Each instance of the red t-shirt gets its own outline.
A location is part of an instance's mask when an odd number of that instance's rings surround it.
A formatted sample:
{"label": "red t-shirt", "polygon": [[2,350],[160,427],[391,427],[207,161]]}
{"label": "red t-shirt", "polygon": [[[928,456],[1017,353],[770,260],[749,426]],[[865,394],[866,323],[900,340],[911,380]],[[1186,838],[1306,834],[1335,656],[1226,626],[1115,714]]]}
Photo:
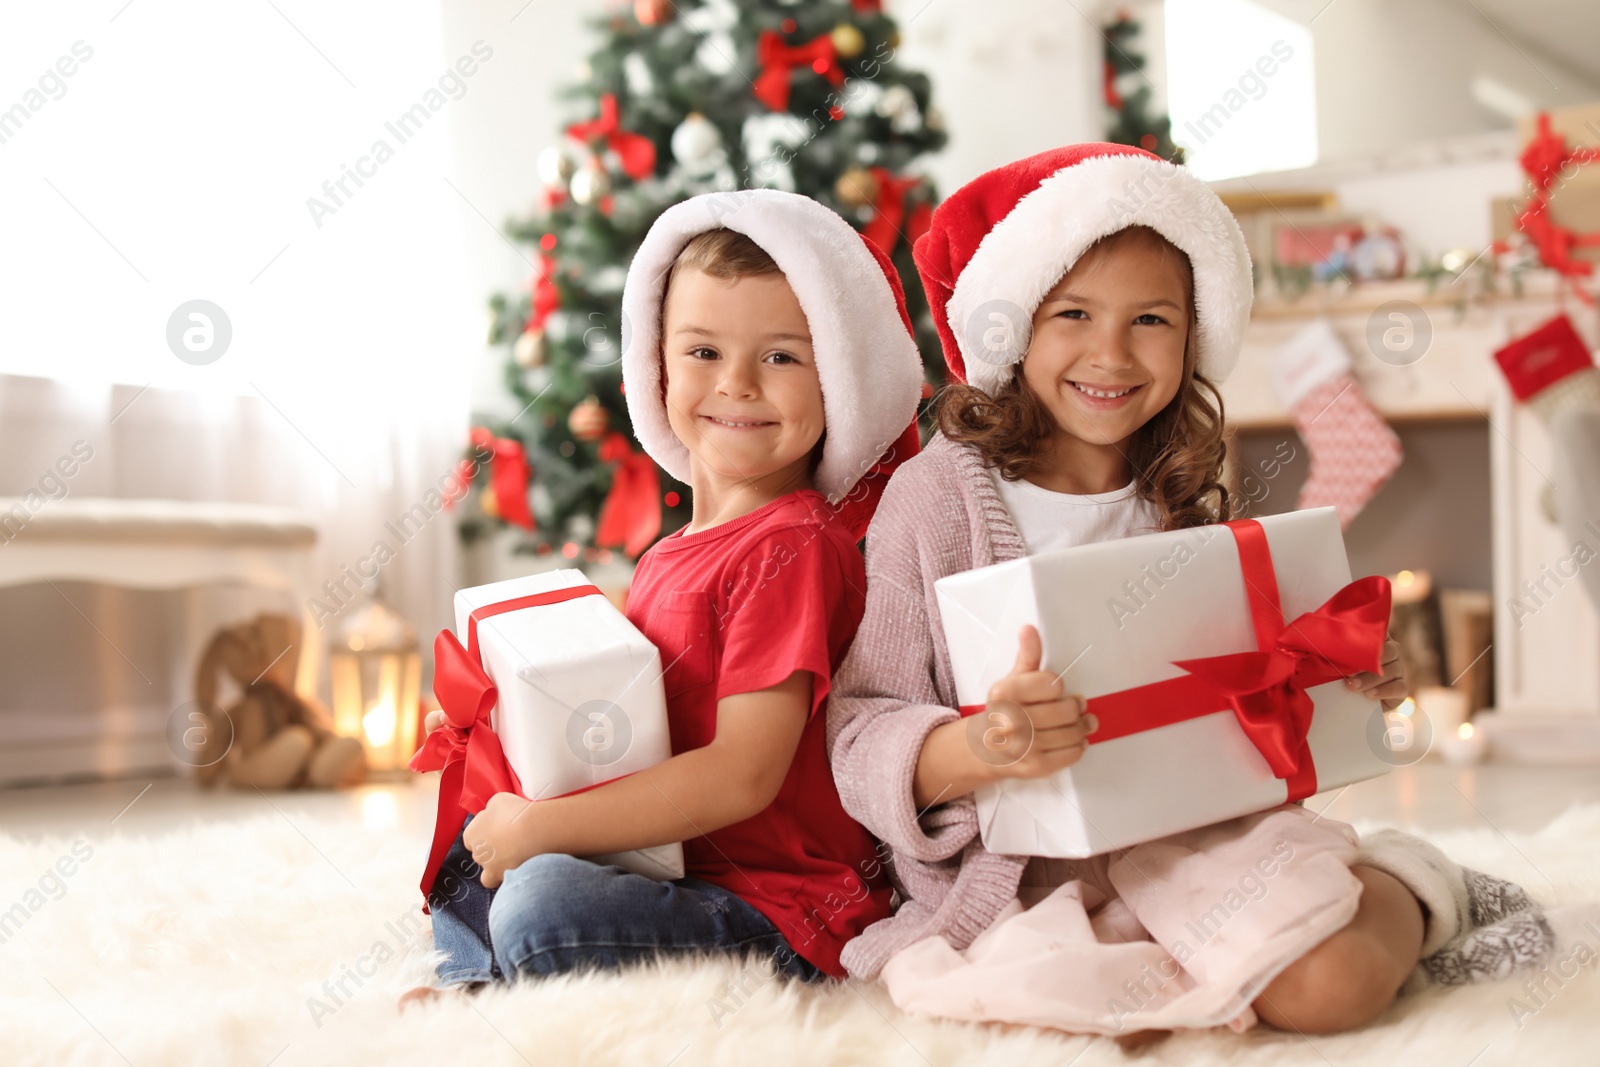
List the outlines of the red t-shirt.
{"label": "red t-shirt", "polygon": [[627,601],[627,616],[660,650],[673,754],[705,746],[715,737],[719,699],[771,687],[800,669],[812,673],[812,706],[796,753],[776,800],[755,816],[684,843],[686,873],[736,893],[770,919],[798,954],[829,975],[845,976],[838,957],[846,942],[889,913],[889,889],[871,835],[845,813],[835,787],[826,750],[824,704],[833,671],[843,659],[864,613],[865,570],[859,549],[820,492],[802,489],[710,530],[666,536],[640,558]]}

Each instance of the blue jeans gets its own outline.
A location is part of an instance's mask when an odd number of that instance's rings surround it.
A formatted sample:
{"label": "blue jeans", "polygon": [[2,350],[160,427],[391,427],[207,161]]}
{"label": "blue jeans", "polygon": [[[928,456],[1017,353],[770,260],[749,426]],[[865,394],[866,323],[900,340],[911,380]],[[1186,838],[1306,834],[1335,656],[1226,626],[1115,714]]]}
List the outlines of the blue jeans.
{"label": "blue jeans", "polygon": [[769,957],[777,974],[809,981],[820,981],[826,975],[796,953],[766,916],[732,892],[692,876],[665,882],[562,854],[538,855],[506,873],[502,885],[493,891],[482,887],[477,866],[458,837],[442,866],[430,899],[436,947],[450,954],[437,968],[442,985],[558,974],[584,969],[613,969],[661,956],[732,955]]}

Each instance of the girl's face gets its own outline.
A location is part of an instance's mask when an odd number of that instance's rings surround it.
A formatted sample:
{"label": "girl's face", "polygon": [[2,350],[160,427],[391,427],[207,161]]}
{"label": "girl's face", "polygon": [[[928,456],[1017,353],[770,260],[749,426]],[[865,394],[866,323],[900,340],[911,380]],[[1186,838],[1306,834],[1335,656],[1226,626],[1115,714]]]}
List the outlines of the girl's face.
{"label": "girl's face", "polygon": [[696,270],[674,271],[666,300],[663,318],[665,393],[670,426],[701,471],[721,480],[746,482],[769,478],[784,482],[808,478],[811,452],[824,431],[823,399],[807,320],[790,286],[780,273],[724,279]]}
{"label": "girl's face", "polygon": [[1053,417],[1058,433],[1085,443],[1124,449],[1129,438],[1171,402],[1182,381],[1190,315],[1181,254],[1163,246],[1154,233],[1136,230],[1098,245],[1085,254],[1046,296],[1034,314],[1032,340],[1021,366],[1024,381]]}

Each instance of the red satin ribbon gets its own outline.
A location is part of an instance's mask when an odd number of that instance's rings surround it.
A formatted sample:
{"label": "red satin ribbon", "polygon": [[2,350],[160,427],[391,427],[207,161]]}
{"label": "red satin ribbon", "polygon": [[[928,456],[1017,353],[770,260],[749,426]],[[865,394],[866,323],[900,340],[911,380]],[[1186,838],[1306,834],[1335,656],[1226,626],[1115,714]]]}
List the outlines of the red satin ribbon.
{"label": "red satin ribbon", "polygon": [[492,452],[490,482],[499,514],[504,520],[532,531],[536,526],[527,498],[527,486],[532,474],[523,445],[514,439],[494,437],[490,430],[480,427],[472,431],[471,438],[475,446]]}
{"label": "red satin ribbon", "polygon": [[626,436],[614,430],[601,443],[598,452],[601,461],[617,464],[612,476],[612,484],[598,518],[595,540],[600,547],[621,547],[628,556],[637,557],[654,541],[662,526],[659,473],[654,461],[647,455],[633,449]]}
{"label": "red satin ribbon", "polygon": [[616,152],[624,172],[635,181],[641,181],[653,172],[656,159],[656,146],[649,137],[621,129],[618,106],[615,94],[605,93],[600,98],[600,114],[598,118],[569,126],[566,131],[569,136],[582,141],[603,138],[611,149]]}
{"label": "red satin ribbon", "polygon": [[762,69],[754,83],[753,95],[775,111],[788,110],[793,66],[804,65],[825,77],[837,88],[845,82],[845,74],[837,62],[836,50],[830,35],[824,34],[804,44],[792,46],[785,44],[782,35],[775,31],[765,30],[759,35],[757,57]]}
{"label": "red satin ribbon", "polygon": [[[1306,798],[1318,791],[1315,768],[1307,737],[1315,706],[1306,689],[1364,671],[1379,673],[1390,614],[1390,587],[1387,577],[1371,576],[1346,585],[1320,607],[1285,624],[1266,534],[1257,521],[1246,519],[1224,524],[1234,533],[1258,650],[1175,662],[1187,675],[1088,699],[1086,709],[1100,721],[1091,743],[1101,743],[1231,708],[1244,732],[1278,777],[1285,779],[1289,802]],[[960,707],[963,716],[984,710],[981,704]]]}
{"label": "red satin ribbon", "polygon": [[413,772],[442,771],[434,837],[421,883],[425,913],[428,909],[426,900],[445,857],[469,814],[480,813],[494,795],[505,791],[522,795],[520,782],[507,761],[491,723],[491,713],[497,701],[497,690],[483,668],[477,633],[479,619],[602,593],[594,585],[582,585],[521,597],[477,608],[469,616],[467,649],[448,628],[440,632],[435,641],[435,693],[448,722],[431,733],[408,763]]}

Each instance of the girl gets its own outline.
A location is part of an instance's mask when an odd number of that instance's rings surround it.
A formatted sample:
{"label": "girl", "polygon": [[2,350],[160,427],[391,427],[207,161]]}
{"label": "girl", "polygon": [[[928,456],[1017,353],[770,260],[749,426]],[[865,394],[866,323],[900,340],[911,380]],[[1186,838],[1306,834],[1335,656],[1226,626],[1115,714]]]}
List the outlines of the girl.
{"label": "girl", "polygon": [[[1293,804],[1082,861],[991,854],[980,842],[972,790],[1005,777],[1043,778],[1079,760],[1097,727],[1057,674],[1041,670],[1038,633],[1024,626],[1014,670],[990,690],[986,714],[960,719],[933,586],[939,577],[1037,552],[1229,519],[1232,503],[1220,480],[1224,451],[1219,382],[1235,360],[1252,302],[1251,266],[1237,225],[1213,192],[1182,169],[1134,148],[1091,143],[1050,151],[984,174],[943,202],[914,251],[954,380],[941,398],[936,438],[892,479],[867,537],[868,600],[863,623],[837,680],[829,725],[831,758],[844,807],[892,848],[891,875],[905,903],[847,947],[843,960],[854,977],[881,977],[898,1005],[932,1015],[1038,1024],[1087,1033],[1267,1023],[1317,1033],[1358,1026],[1376,1017],[1407,981],[1464,981],[1549,955],[1551,930],[1520,888],[1458,867],[1427,843],[1389,830],[1360,840],[1351,828]],[[1387,644],[1383,676],[1360,674],[1346,684],[1390,706],[1406,693],[1394,642]]]}
{"label": "girl", "polygon": [[[659,649],[673,754],[660,764],[589,790],[532,803],[513,793],[498,793],[465,824],[430,891],[441,981],[450,986],[623,965],[663,955],[770,954],[776,972],[808,980],[845,975],[838,957],[846,941],[888,913],[889,891],[868,833],[843,812],[829,773],[821,709],[864,606],[864,569],[857,545],[888,470],[917,449],[915,417],[923,371],[890,261],[833,212],[803,196],[762,190],[702,195],[672,207],[655,222],[632,261],[625,286],[623,378],[634,431],[650,457],[693,489],[692,521],[641,557],[627,601],[627,616]],[[642,848],[682,840],[688,877],[663,883],[576,857]]]}

